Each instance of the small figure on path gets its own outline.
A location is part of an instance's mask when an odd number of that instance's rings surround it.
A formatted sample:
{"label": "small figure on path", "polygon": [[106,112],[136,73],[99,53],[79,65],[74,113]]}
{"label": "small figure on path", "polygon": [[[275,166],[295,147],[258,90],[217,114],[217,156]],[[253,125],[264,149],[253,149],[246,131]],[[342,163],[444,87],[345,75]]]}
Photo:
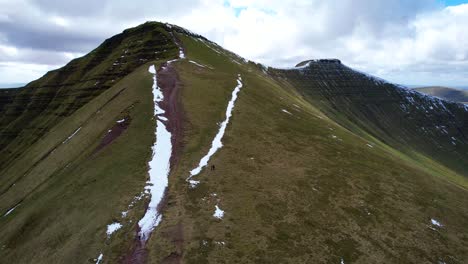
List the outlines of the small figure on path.
{"label": "small figure on path", "polygon": [[215,165],[211,165],[211,171],[214,171],[215,169]]}

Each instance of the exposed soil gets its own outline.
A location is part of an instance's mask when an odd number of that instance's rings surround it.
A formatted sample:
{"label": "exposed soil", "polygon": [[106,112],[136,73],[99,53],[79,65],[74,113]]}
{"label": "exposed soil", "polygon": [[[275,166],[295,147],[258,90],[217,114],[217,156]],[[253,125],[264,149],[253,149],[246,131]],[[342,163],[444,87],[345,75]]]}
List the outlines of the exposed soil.
{"label": "exposed soil", "polygon": [[[60,140],[47,152],[28,169],[23,175],[18,178],[4,190],[0,191],[0,196],[1,196],[7,192],[18,182],[28,175],[36,166],[47,158],[59,147],[63,144],[63,140]],[[90,116],[82,123],[80,127],[82,127],[86,125],[96,114],[97,113],[121,94],[127,87],[124,87],[120,90],[100,107],[97,112],[94,113]]]}
{"label": "exposed soil", "polygon": [[[148,252],[146,248],[146,244],[145,241],[141,240],[139,236],[137,235],[134,239],[133,245],[129,254],[125,255],[122,260],[122,263],[129,264],[145,263],[147,258]],[[135,233],[138,234],[140,232],[140,228],[138,224],[137,224],[135,229]]]}
{"label": "exposed soil", "polygon": [[[164,101],[160,102],[159,106],[165,111],[165,116],[169,121],[163,121],[171,134],[172,152],[170,162],[171,172],[177,166],[183,146],[183,123],[184,117],[180,99],[180,91],[181,85],[176,71],[172,64],[164,63],[157,72],[158,85],[162,90],[164,97]],[[181,263],[181,258],[183,250],[183,227],[180,223],[165,235],[176,245],[176,252],[171,252],[163,261],[163,263]],[[136,236],[131,252],[123,258],[123,263],[128,264],[142,264],[146,263],[148,252],[146,248],[146,241],[141,240]],[[168,190],[166,190],[163,198],[158,206],[158,211],[163,214],[168,205]],[[139,230],[135,233],[138,234]]]}
{"label": "exposed soil", "polygon": [[130,124],[131,120],[129,116],[126,116],[123,122],[117,123],[110,129],[108,131],[104,137],[102,138],[100,143],[96,148],[93,153],[94,154],[98,152],[105,147],[110,144],[117,138],[127,129]]}
{"label": "exposed soil", "polygon": [[175,68],[170,64],[165,64],[159,69],[157,78],[159,87],[161,87],[165,99],[160,104],[161,108],[165,110],[168,121],[165,123],[168,130],[172,135],[171,139],[173,148],[170,162],[171,170],[178,164],[183,145],[182,139],[183,137],[183,112],[179,98],[180,98],[180,89],[181,85]]}

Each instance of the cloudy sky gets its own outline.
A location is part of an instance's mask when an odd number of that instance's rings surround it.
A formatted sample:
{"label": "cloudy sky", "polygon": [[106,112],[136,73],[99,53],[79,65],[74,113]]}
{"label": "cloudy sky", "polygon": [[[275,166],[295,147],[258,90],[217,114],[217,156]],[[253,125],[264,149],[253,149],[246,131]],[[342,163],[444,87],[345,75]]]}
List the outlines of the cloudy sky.
{"label": "cloudy sky", "polygon": [[47,71],[65,65],[70,59],[87,53],[107,38],[131,26],[135,26],[148,20],[163,21],[183,26],[208,38],[248,59],[272,66],[291,66],[303,60],[315,58],[338,58],[348,65],[397,83],[415,85],[433,85],[468,86],[468,4],[462,4],[468,1],[446,0],[274,0],[179,0],[175,1],[145,0],[0,0],[0,83],[25,83],[40,77]]}

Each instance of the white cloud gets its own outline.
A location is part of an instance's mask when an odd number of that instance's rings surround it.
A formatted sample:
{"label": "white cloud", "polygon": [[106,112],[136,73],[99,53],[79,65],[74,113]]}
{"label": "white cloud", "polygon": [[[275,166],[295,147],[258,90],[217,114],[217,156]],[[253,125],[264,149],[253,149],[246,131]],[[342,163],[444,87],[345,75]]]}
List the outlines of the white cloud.
{"label": "white cloud", "polygon": [[[442,7],[437,0],[389,0],[385,1],[365,0],[331,0],[327,1],[311,0],[244,0],[218,1],[210,0],[188,1],[138,1],[130,3],[126,1],[97,1],[86,0],[65,2],[56,0],[20,0],[14,5],[4,0],[0,0],[0,24],[14,25],[11,30],[19,29],[24,35],[0,29],[0,61],[21,61],[25,63],[44,63],[43,55],[33,56],[33,51],[45,55],[44,50],[50,53],[56,53],[57,64],[61,64],[76,53],[87,52],[103,40],[129,26],[134,26],[148,20],[166,21],[186,27],[249,59],[275,66],[290,66],[309,58],[335,57],[341,59],[346,64],[396,82],[410,84],[432,84],[463,85],[468,84],[468,78],[465,73],[468,69],[468,5]],[[13,49],[18,53],[29,52],[28,56],[12,55]],[[0,81],[7,74],[0,68]],[[52,42],[40,36],[54,37]]]}
{"label": "white cloud", "polygon": [[22,83],[25,81],[30,81],[39,78],[47,72],[58,66],[54,65],[48,65],[28,63],[6,62],[0,62],[0,71],[2,75],[1,83]]}
{"label": "white cloud", "polygon": [[50,19],[50,21],[56,25],[63,27],[67,27],[70,26],[70,21],[62,17],[58,16],[51,16]]}

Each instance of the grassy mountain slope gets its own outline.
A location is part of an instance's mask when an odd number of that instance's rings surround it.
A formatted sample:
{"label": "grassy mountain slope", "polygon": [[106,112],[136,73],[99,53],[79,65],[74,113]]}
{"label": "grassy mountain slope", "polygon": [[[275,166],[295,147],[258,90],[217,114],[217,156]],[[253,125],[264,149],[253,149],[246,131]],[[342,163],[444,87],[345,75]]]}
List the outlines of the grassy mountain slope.
{"label": "grassy mountain slope", "polygon": [[424,87],[414,89],[422,93],[434,96],[451,101],[456,102],[464,103],[468,103],[468,91],[460,90],[452,88],[435,86],[437,87]]}
{"label": "grassy mountain slope", "polygon": [[132,29],[108,39],[101,45],[86,56],[72,61],[64,67],[48,73],[43,77],[30,83],[25,87],[14,92],[10,90],[0,90],[0,109],[3,113],[0,119],[0,168],[5,166],[13,160],[19,157],[25,148],[47,133],[52,127],[113,85],[123,77],[134,71],[137,67],[147,62],[169,54],[175,54],[176,48],[168,34],[149,26]]}
{"label": "grassy mountain slope", "polygon": [[[3,118],[3,131],[19,131],[4,149],[2,161],[0,208],[2,215],[10,209],[18,205],[12,213],[0,219],[1,258],[8,263],[30,263],[33,258],[35,263],[82,263],[97,257],[106,244],[106,225],[121,219],[120,212],[127,210],[128,205],[142,192],[147,176],[147,163],[151,154],[150,147],[154,139],[154,121],[151,116],[153,106],[151,90],[151,75],[147,72],[149,59],[156,64],[158,58],[165,61],[176,56],[178,51],[169,34],[160,26],[146,25],[129,30],[106,41],[96,50],[85,56],[17,91],[5,106],[3,111],[12,121],[8,123]],[[79,82],[75,86],[59,83],[52,87],[39,85],[53,79],[67,79],[67,75],[77,76],[85,70],[70,71],[71,67],[82,69],[90,68],[86,76],[83,84]],[[129,235],[114,239],[119,249],[123,252],[121,241],[127,241],[127,248],[134,238],[133,228],[130,224],[126,229]],[[135,222],[143,212],[144,202],[135,202],[135,216],[131,210],[126,221]],[[51,98],[43,95],[48,89],[52,91]],[[102,53],[107,56],[103,63],[96,58],[103,58]],[[23,127],[19,126],[19,121],[28,123]],[[88,98],[87,104],[79,98]],[[21,111],[16,111],[19,105],[23,106]],[[124,118],[124,123],[115,123]],[[47,100],[47,104],[38,104]]]}
{"label": "grassy mountain slope", "polygon": [[466,156],[468,152],[468,108],[461,104],[450,103],[433,97],[429,97],[355,71],[336,61],[330,60],[308,61],[308,66],[299,71],[283,70],[271,72],[279,77],[285,77],[291,84],[299,89],[303,95],[315,105],[319,106],[326,114],[354,133],[361,134],[366,133],[399,150],[415,159],[420,159],[420,156],[429,157],[468,177],[468,160]]}
{"label": "grassy mountain slope", "polygon": [[[210,44],[193,38],[183,38],[188,58],[214,69],[197,67],[185,61],[179,62],[177,68],[183,83],[183,105],[187,112],[188,130],[185,138],[186,144],[180,165],[171,177],[168,207],[163,222],[150,241],[152,263],[182,260],[187,263],[339,263],[342,258],[345,263],[388,263],[437,262],[458,263],[467,256],[466,238],[463,234],[467,220],[468,212],[463,205],[468,199],[466,191],[466,179],[432,159],[416,160],[391,147],[364,131],[353,132],[327,117],[322,105],[312,103],[300,87],[274,79],[252,63],[248,64]],[[202,154],[207,152],[217,128],[215,122],[221,121],[238,73],[243,77],[245,87],[241,90],[232,121],[225,138],[225,146],[210,162],[217,166],[215,171],[206,170],[196,178],[202,182],[196,189],[190,189],[184,180]],[[440,229],[432,226],[431,218],[454,221]],[[221,220],[214,218],[215,205],[219,205],[225,212],[225,218]],[[433,170],[437,169],[438,177],[433,176]]]}
{"label": "grassy mountain slope", "polygon": [[[29,109],[17,109],[38,96],[33,86],[0,94],[1,113],[11,113],[10,120],[0,121],[1,132],[12,135],[12,143],[3,143],[11,152],[2,152],[0,208],[2,213],[18,205],[11,213],[0,218],[0,259],[6,263],[95,263],[98,255],[103,252],[103,263],[120,263],[134,245],[137,222],[144,213],[146,199],[137,200],[145,184],[154,136],[154,123],[149,65],[155,64],[157,69],[178,55],[173,35],[183,47],[187,58],[172,63],[181,89],[178,100],[183,110],[182,147],[169,177],[169,187],[162,205],[163,219],[147,243],[147,263],[341,263],[463,263],[468,257],[466,229],[468,225],[466,162],[466,110],[461,106],[407,92],[393,85],[378,81],[330,61],[304,63],[305,68],[287,71],[269,68],[247,61],[198,36],[178,27],[155,23],[148,23],[123,33],[121,43],[141,43],[127,51],[143,50],[156,56],[145,61],[131,58],[134,67],[101,91],[93,93],[79,108],[79,88],[58,85],[63,91],[73,90],[73,96],[56,97]],[[201,183],[192,189],[186,180],[190,172],[207,152],[225,114],[238,74],[242,77],[243,87],[240,92],[220,150],[212,158],[209,164],[217,166],[213,172],[205,168],[195,179]],[[28,125],[31,134],[20,132],[22,119],[44,125],[41,134],[36,126]],[[124,227],[110,237],[106,236],[106,224],[121,222]],[[52,102],[60,107],[52,109],[74,109],[61,116],[49,109]],[[216,206],[225,211],[222,219],[212,217]],[[111,53],[117,59],[125,49],[120,46]],[[99,69],[114,64],[110,61],[94,66]],[[438,220],[443,226],[436,226],[431,220]],[[86,62],[92,53],[80,59]],[[47,82],[46,76],[37,84]],[[93,68],[88,74],[97,74]],[[120,214],[128,210],[127,217]]]}

